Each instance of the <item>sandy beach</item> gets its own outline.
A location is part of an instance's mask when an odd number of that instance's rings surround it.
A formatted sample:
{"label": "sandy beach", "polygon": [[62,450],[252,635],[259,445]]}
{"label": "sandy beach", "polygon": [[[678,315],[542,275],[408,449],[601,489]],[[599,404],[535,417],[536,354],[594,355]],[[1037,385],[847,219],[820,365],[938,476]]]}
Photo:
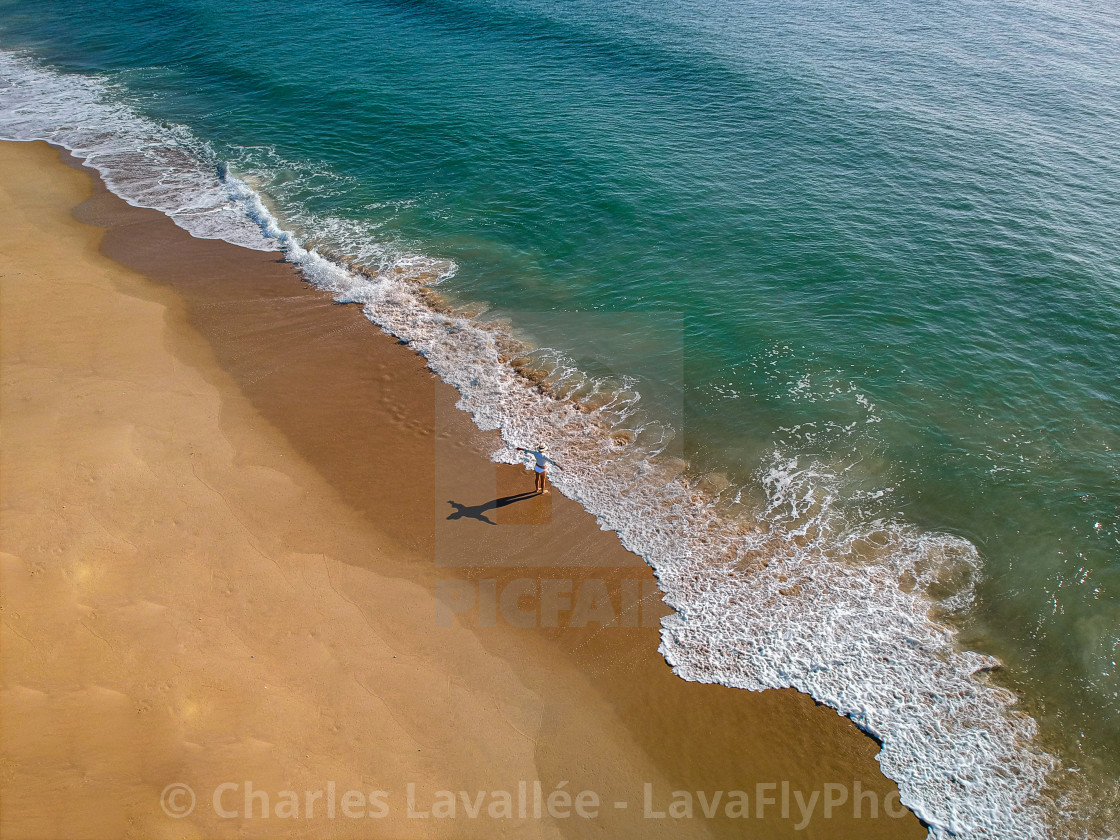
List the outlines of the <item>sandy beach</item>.
{"label": "sandy beach", "polygon": [[755,693],[679,680],[657,652],[661,605],[652,573],[578,506],[558,494],[531,498],[532,474],[488,460],[499,438],[477,430],[419,356],[369,323],[356,306],[341,306],[309,286],[281,256],[193,238],[157,212],[130,207],[47,144],[0,144],[2,687],[0,698],[0,834],[3,838],[442,837],[589,837],[920,838],[926,832],[876,765],[877,744],[834,711],[790,690]]}

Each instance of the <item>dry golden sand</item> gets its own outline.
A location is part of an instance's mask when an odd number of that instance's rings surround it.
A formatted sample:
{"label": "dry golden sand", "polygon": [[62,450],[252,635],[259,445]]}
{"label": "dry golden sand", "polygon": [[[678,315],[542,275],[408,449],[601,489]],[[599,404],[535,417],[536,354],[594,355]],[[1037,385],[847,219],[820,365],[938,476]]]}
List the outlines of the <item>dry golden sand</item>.
{"label": "dry golden sand", "polygon": [[[874,763],[875,744],[830,710],[790,691],[756,694],[678,680],[659,656],[654,627],[570,627],[571,612],[561,612],[557,627],[517,627],[473,610],[450,622],[437,619],[436,588],[475,593],[528,584],[602,588],[614,598],[654,590],[651,573],[576,505],[556,495],[489,508],[486,502],[532,487],[530,474],[485,459],[498,442],[454,409],[455,394],[426,370],[421,359],[372,327],[355,307],[334,306],[273,255],[192,239],[159,214],[126,206],[44,144],[0,144],[2,678],[0,701],[0,834],[3,838],[222,837],[709,837],[918,838],[925,832],[913,816],[854,819],[850,802],[825,819],[821,801],[804,829],[796,799],[782,815],[781,782],[807,798],[830,783],[898,796]],[[596,818],[519,815],[498,819],[468,817],[461,799],[454,819],[409,818],[405,786],[416,784],[419,810],[428,810],[437,790],[530,792],[538,780],[545,790],[595,791],[602,801]],[[673,791],[748,791],[752,816],[746,820],[706,819],[697,797],[692,820],[643,817],[645,783],[663,811]],[[355,819],[343,813],[342,792],[386,790],[387,816]],[[198,803],[190,816],[174,820],[161,808],[161,791],[176,781],[193,787]],[[271,817],[245,816],[245,782],[268,795]],[[757,783],[774,783],[777,803],[755,817]],[[214,812],[213,791],[224,782],[240,785],[219,800],[233,818]],[[664,613],[655,596],[644,603],[646,623]],[[310,816],[305,791],[321,791]]]}

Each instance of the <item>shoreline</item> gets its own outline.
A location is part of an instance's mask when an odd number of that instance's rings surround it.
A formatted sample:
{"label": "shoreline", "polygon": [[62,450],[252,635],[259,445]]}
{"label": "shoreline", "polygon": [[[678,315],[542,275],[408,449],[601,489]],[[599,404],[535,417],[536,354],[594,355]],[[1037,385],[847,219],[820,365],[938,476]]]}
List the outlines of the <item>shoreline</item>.
{"label": "shoreline", "polygon": [[[832,505],[828,469],[799,471],[796,463],[782,463],[739,491],[724,517],[720,477],[688,476],[685,461],[649,455],[660,443],[604,431],[635,428],[642,418],[618,419],[567,399],[555,400],[536,386],[538,370],[522,371],[503,322],[451,312],[425,286],[451,267],[446,261],[417,253],[383,253],[369,237],[350,244],[328,235],[325,254],[306,250],[253,185],[254,177],[272,178],[249,164],[244,181],[189,132],[184,136],[120,104],[112,92],[88,77],[76,84],[48,69],[1,54],[16,83],[9,135],[24,140],[49,138],[87,158],[113,192],[142,206],[152,206],[204,241],[214,238],[283,256],[312,287],[331,294],[335,303],[359,304],[365,317],[424,357],[427,367],[460,394],[457,402],[481,429],[499,428],[509,446],[545,440],[569,470],[554,476],[562,490],[653,568],[665,601],[679,611],[662,628],[659,649],[677,674],[689,680],[752,690],[796,689],[848,717],[880,743],[879,765],[896,781],[916,815],[946,831],[968,825],[980,836],[1033,835],[1065,819],[1054,814],[1066,797],[1051,785],[1055,756],[1040,752],[1036,724],[1007,693],[976,673],[996,667],[996,659],[970,650],[930,609],[930,601],[952,610],[975,594],[970,580],[980,561],[975,545],[947,533],[920,532],[900,519],[858,535],[847,530],[845,511]],[[433,442],[427,450],[440,496],[435,542],[437,567],[460,565],[451,520],[480,516],[482,524],[508,524],[529,513],[525,504],[505,505],[508,495],[463,497],[456,484],[458,453],[441,451],[446,441],[475,440],[479,452],[493,451],[492,438],[478,434],[446,403],[436,413]],[[278,347],[320,338],[339,327],[333,322],[310,326],[306,335],[276,333]],[[500,553],[488,544],[486,562],[513,565],[526,555],[514,539]],[[365,497],[377,486],[358,479],[351,500],[374,517],[385,515]],[[499,580],[475,575],[470,594],[494,602]],[[630,581],[612,596],[616,602],[637,602],[643,581]],[[406,457],[397,471],[382,470],[389,484],[424,467]],[[360,479],[355,451],[334,459],[339,471]],[[594,565],[596,559],[565,543],[565,562]],[[329,411],[321,428],[299,432],[322,439],[337,434]],[[304,406],[293,400],[277,412],[286,424]],[[395,522],[405,528],[414,514],[405,503]],[[283,305],[258,310],[266,319],[285,314]],[[324,363],[313,376],[334,378],[335,367]],[[407,494],[379,494],[381,499],[398,506]],[[819,497],[823,504],[804,510],[802,496]],[[535,565],[556,563],[560,555],[545,552]],[[513,452],[507,447],[491,457],[509,463]],[[569,597],[550,584],[552,602]],[[395,420],[409,413],[384,405]],[[407,450],[389,449],[387,463]],[[273,376],[267,364],[256,375]]]}
{"label": "shoreline", "polygon": [[[19,167],[53,187],[55,204],[41,209],[40,230],[79,242],[83,265],[100,273],[106,317],[125,303],[137,309],[131,344],[81,312],[81,280],[53,276],[49,307],[35,307],[30,291],[4,283],[5,714],[36,715],[41,733],[54,733],[64,715],[70,740],[94,728],[79,699],[121,717],[111,740],[76,751],[101,762],[111,743],[138,746],[145,756],[119,755],[97,778],[127,777],[88,805],[104,817],[104,835],[121,835],[125,812],[155,834],[180,826],[159,812],[160,782],[186,781],[205,791],[233,766],[260,788],[328,780],[323,767],[347,768],[355,788],[383,787],[401,805],[407,783],[496,791],[534,780],[634,802],[592,820],[506,821],[486,831],[655,836],[679,832],[672,820],[642,819],[636,811],[646,781],[658,791],[750,790],[770,782],[806,792],[858,780],[883,801],[896,790],[875,765],[876,744],[846,719],[791,690],[755,693],[677,679],[658,654],[656,627],[624,625],[627,598],[641,610],[653,573],[575,503],[558,495],[486,507],[532,486],[528,472],[487,461],[498,435],[479,431],[419,355],[375,329],[355,306],[337,306],[277,255],[191,237],[158,212],[130,207],[87,174],[67,173],[44,144],[3,144],[5,190]],[[619,626],[513,626],[502,604],[491,627],[478,603],[529,580],[579,603],[585,589],[606,590]],[[73,767],[31,772],[51,745],[6,734],[5,834],[18,837],[45,833],[33,807],[37,795],[77,784]],[[920,837],[925,833],[916,818],[855,820],[849,807],[804,825],[775,813],[745,823],[757,837]],[[81,558],[84,547],[40,545],[59,499],[73,492],[98,521],[71,525],[75,545],[98,528],[136,549],[132,576]],[[53,318],[66,325],[66,375],[90,393],[66,424],[66,448],[94,465],[80,476],[45,456],[37,434],[66,404],[65,389],[40,376],[55,359]],[[149,495],[166,486],[188,486],[221,509],[155,534],[144,516],[120,517],[130,504],[158,506]],[[185,691],[133,641],[134,634],[226,687]],[[380,836],[456,836],[458,821],[416,823],[398,808],[376,825]],[[274,825],[196,816],[198,836],[275,835]],[[71,667],[37,667],[21,638],[67,640]],[[110,384],[158,361],[161,372],[141,371],[150,390],[122,405]],[[289,678],[280,697],[264,694],[267,677],[242,671],[265,658]],[[696,836],[737,836],[744,821],[692,819]],[[127,453],[130,459],[111,496],[77,496],[83,482],[99,489]],[[81,420],[119,407],[118,425],[85,439]],[[100,657],[68,635],[81,626],[113,640]],[[20,607],[68,601],[70,606],[38,624]],[[185,738],[171,738],[193,719],[181,703],[214,710]],[[245,551],[225,560],[227,541],[218,525],[240,529]],[[141,447],[119,443],[129,426],[153,430]],[[56,414],[11,409],[29,392]],[[368,721],[371,708],[386,710],[395,724],[380,732]],[[350,682],[352,693],[334,703],[309,702]],[[292,722],[268,733],[269,713],[290,709]],[[161,726],[124,719],[132,701]],[[231,623],[255,644],[205,628]],[[51,271],[36,254],[24,254],[23,270]],[[297,757],[321,737],[331,741],[310,761]],[[476,599],[473,610],[459,613],[447,594]],[[169,474],[142,489],[139,476],[161,469]],[[180,649],[188,636],[204,647],[193,659]],[[33,190],[25,184],[13,204],[21,212]],[[83,574],[104,584],[77,595]],[[399,677],[390,657],[406,659],[411,674]],[[165,775],[176,759],[191,780]],[[451,614],[448,626],[437,625],[441,602]],[[159,573],[138,561],[162,556]],[[108,348],[96,367],[88,347]],[[370,774],[370,763],[389,763],[391,770]],[[96,677],[75,684],[73,669]],[[104,627],[86,626],[87,608]],[[120,661],[144,662],[125,674]],[[329,647],[315,634],[336,632]],[[301,819],[297,831],[319,832]],[[241,701],[220,702],[233,689]]]}

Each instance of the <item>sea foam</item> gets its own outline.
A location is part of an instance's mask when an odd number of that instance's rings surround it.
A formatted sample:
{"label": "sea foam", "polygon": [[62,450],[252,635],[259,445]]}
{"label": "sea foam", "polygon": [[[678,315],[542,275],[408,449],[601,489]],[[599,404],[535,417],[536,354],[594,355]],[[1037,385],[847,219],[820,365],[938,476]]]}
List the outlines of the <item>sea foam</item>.
{"label": "sea foam", "polygon": [[[519,348],[507,329],[431,306],[427,287],[454,273],[451,263],[386,248],[339,220],[303,216],[299,208],[270,209],[248,173],[235,174],[219,160],[213,148],[182,127],[157,123],[126,103],[125,92],[106,81],[57,72],[28,59],[0,51],[0,138],[45,141],[67,148],[98,171],[109,188],[132,204],[160,210],[195,237],[221,239],[257,250],[280,250],[316,286],[344,301],[360,304],[371,321],[424,355],[431,369],[460,391],[459,405],[481,428],[499,430],[507,446],[492,455],[496,460],[514,462],[513,447],[545,440],[566,469],[554,477],[558,490],[578,502],[653,567],[672,615],[663,622],[660,651],[681,678],[754,690],[791,686],[836,709],[881,742],[881,770],[898,784],[904,802],[928,825],[931,838],[1034,838],[1069,834],[1057,824],[1045,783],[1059,763],[1036,746],[1036,723],[1016,709],[1015,697],[987,679],[997,660],[958,648],[945,618],[968,606],[981,564],[972,544],[950,535],[925,533],[897,520],[852,521],[836,500],[834,470],[796,452],[777,451],[756,475],[756,487],[715,490],[689,474],[678,459],[663,457],[665,433],[646,434],[634,394],[592,402],[564,399],[527,378],[508,362]],[[328,256],[337,253],[357,256],[360,269]],[[301,237],[278,219],[298,217]],[[310,235],[324,247],[307,247]]]}

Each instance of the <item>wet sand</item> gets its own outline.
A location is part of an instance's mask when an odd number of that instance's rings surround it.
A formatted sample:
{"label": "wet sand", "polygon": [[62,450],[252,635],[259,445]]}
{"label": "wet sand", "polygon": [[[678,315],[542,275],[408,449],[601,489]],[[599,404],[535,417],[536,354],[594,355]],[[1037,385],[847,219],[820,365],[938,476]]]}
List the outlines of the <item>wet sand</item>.
{"label": "wet sand", "polygon": [[[0,271],[2,646],[0,833],[5,837],[706,837],[919,838],[925,831],[913,816],[884,813],[898,790],[877,771],[877,745],[834,712],[793,691],[747,692],[679,680],[657,652],[657,618],[665,613],[649,569],[563,496],[530,497],[532,473],[488,461],[498,436],[477,430],[419,356],[369,323],[356,306],[340,306],[307,285],[280,256],[192,238],[159,213],[130,207],[50,146],[0,143]],[[466,791],[453,817],[438,818],[432,806],[439,790]],[[669,816],[674,791],[692,791],[692,816]],[[168,816],[189,801],[186,792],[162,794],[173,782],[191,786],[197,802],[189,816]],[[856,782],[878,802],[874,820],[866,794],[857,820],[851,795]],[[734,789],[748,794],[746,817],[726,813]],[[582,817],[563,797],[583,791],[585,796]],[[825,796],[847,799],[825,815]],[[541,815],[534,813],[534,785],[541,785]]]}

